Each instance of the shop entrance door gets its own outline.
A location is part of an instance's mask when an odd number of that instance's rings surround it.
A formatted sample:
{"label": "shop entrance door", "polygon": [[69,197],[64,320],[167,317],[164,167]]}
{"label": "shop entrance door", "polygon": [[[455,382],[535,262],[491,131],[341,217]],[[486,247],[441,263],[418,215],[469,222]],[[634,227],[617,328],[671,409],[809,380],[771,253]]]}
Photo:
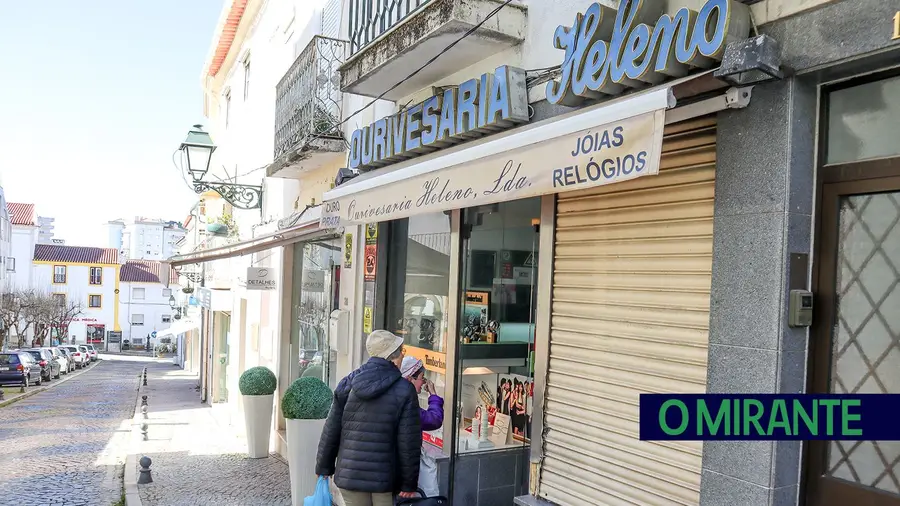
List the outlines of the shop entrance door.
{"label": "shop entrance door", "polygon": [[[900,394],[900,176],[894,176],[828,184],[823,185],[820,258],[818,277],[818,325],[813,334],[813,391],[817,393],[869,393]],[[900,441],[813,441],[810,446],[810,504],[817,506],[847,505],[900,506]],[[900,158],[877,161],[880,171],[900,173]]]}

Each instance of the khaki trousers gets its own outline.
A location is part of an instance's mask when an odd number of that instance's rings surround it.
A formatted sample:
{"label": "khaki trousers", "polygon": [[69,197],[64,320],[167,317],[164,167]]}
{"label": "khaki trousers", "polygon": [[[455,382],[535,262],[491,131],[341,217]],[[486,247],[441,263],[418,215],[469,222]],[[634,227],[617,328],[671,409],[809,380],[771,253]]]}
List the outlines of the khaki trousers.
{"label": "khaki trousers", "polygon": [[350,491],[343,489],[339,489],[345,506],[393,506],[393,495],[390,493],[374,493]]}

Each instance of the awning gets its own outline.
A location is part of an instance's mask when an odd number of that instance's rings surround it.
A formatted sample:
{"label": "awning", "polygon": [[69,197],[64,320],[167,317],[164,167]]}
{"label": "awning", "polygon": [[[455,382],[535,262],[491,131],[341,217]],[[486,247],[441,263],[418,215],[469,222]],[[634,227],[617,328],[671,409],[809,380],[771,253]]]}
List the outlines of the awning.
{"label": "awning", "polygon": [[400,163],[389,169],[365,173],[325,193],[321,226],[334,227],[350,224],[385,221],[427,212],[444,211],[614,183],[658,172],[666,109],[674,106],[673,83],[521,127]]}
{"label": "awning", "polygon": [[321,212],[321,206],[306,208],[296,224],[288,228],[255,238],[216,248],[171,257],[164,262],[173,267],[182,265],[207,262],[222,259],[241,256],[293,243],[302,240],[311,240],[321,236],[333,234],[334,230],[320,229],[319,224]]}
{"label": "awning", "polygon": [[157,332],[157,338],[169,335],[177,336],[178,335],[192,330],[199,329],[199,322],[192,320],[179,320],[167,329]]}

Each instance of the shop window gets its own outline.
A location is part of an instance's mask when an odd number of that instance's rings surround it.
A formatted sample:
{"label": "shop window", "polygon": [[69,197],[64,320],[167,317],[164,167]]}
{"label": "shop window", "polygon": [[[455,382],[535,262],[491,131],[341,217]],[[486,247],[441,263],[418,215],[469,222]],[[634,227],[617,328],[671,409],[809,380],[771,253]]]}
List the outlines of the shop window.
{"label": "shop window", "polygon": [[338,238],[329,240],[297,244],[294,248],[294,261],[292,291],[291,368],[292,378],[311,376],[321,379],[332,387],[336,386],[336,366],[337,354],[332,352],[333,343],[328,335],[330,313],[339,306],[339,286],[341,259],[341,242]]}
{"label": "shop window", "polygon": [[[530,443],[533,387],[533,364],[540,212],[540,197],[463,210],[460,232],[462,243],[460,279],[458,360],[456,369],[457,431],[457,453],[463,455],[486,451],[506,450],[515,454]],[[526,484],[527,475],[516,478]]]}
{"label": "shop window", "polygon": [[[414,356],[423,361],[426,370],[425,378],[434,384],[437,396],[445,397],[447,331],[450,276],[451,232],[450,215],[441,212],[420,215],[390,222],[387,227],[388,239],[387,269],[382,271],[386,274],[386,290],[385,323],[388,330],[403,338],[407,356]],[[424,440],[443,448],[442,429],[423,434]],[[420,395],[420,406],[427,408],[428,393],[423,389]],[[445,406],[445,423],[450,420],[449,411],[451,406]]]}
{"label": "shop window", "polygon": [[900,76],[886,79],[836,90],[829,94],[828,101],[827,163],[843,163],[883,157],[900,155],[900,145],[897,141],[897,132],[900,127]]}

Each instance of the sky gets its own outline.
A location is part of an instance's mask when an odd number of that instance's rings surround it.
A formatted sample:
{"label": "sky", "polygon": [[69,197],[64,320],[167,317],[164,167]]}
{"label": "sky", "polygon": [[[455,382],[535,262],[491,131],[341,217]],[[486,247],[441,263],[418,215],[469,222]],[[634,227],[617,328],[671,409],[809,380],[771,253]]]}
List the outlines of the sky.
{"label": "sky", "polygon": [[197,197],[186,185],[173,164],[171,156],[194,123],[204,123],[200,77],[222,7],[222,0],[164,0],[142,1],[118,0],[46,0],[4,3],[0,19],[0,152],[0,179],[8,201],[34,203],[40,216],[55,217],[55,235],[70,245],[107,246],[106,221],[137,216],[183,221]]}

